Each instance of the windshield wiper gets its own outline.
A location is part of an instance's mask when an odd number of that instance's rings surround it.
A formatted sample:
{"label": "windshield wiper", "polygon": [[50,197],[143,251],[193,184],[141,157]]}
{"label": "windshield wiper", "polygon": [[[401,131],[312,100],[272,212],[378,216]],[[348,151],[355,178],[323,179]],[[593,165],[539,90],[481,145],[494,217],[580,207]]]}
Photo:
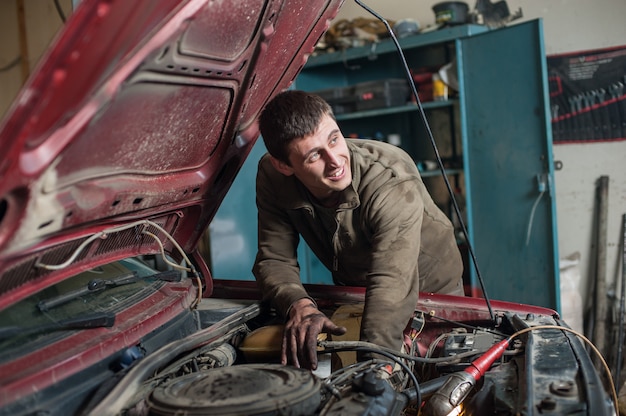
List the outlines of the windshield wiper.
{"label": "windshield wiper", "polygon": [[134,271],[123,274],[113,279],[108,280],[104,279],[94,279],[89,281],[85,287],[51,298],[42,300],[36,305],[41,312],[45,312],[50,309],[58,306],[85,295],[99,292],[111,287],[115,287],[133,283],[143,279],[152,278],[171,282],[180,281],[181,273],[176,270],[170,270],[152,275],[141,277]]}
{"label": "windshield wiper", "polygon": [[103,327],[112,327],[115,322],[115,314],[110,312],[100,312],[76,318],[71,318],[58,321],[25,328],[17,326],[0,327],[0,340],[5,340],[16,336],[31,335],[39,333],[60,330],[85,329]]}

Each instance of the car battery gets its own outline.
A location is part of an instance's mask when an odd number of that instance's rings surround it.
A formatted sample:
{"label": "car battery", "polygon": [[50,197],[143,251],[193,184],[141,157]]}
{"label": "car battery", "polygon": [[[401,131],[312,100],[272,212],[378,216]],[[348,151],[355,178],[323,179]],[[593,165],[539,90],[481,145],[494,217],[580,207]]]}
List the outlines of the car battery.
{"label": "car battery", "polygon": [[350,113],[356,111],[356,105],[355,86],[346,86],[344,87],[333,88],[315,91],[313,92],[323,98],[331,107],[335,115]]}
{"label": "car battery", "polygon": [[356,105],[356,110],[359,111],[377,109],[405,105],[409,98],[410,89],[408,83],[405,79],[385,79],[383,80],[371,81],[357,84],[355,85]]}

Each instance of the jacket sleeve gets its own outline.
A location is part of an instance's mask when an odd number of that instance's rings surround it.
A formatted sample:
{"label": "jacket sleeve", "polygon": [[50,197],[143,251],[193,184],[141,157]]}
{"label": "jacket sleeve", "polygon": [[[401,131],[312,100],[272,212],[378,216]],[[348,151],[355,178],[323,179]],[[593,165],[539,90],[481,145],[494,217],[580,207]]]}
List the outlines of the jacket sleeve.
{"label": "jacket sleeve", "polygon": [[254,266],[252,271],[259,285],[263,299],[271,304],[282,316],[286,316],[291,304],[297,300],[308,296],[300,280],[300,271],[297,259],[297,249],[300,236],[291,223],[287,213],[276,193],[276,189],[281,189],[281,174],[274,170],[266,156],[260,160],[256,183],[256,200],[258,212],[258,249]]}
{"label": "jacket sleeve", "polygon": [[403,340],[403,331],[414,312],[419,297],[418,257],[420,250],[421,230],[424,217],[424,202],[421,195],[419,185],[410,180],[399,183],[388,183],[378,191],[364,213],[371,235],[372,249],[371,267],[366,277],[366,291],[365,306],[361,330],[361,339],[370,342],[396,350],[400,350]]}

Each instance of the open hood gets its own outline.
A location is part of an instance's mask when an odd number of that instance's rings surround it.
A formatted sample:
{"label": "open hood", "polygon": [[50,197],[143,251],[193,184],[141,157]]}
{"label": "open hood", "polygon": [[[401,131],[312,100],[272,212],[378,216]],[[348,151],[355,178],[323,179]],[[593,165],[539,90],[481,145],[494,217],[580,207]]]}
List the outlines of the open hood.
{"label": "open hood", "polygon": [[[255,119],[267,100],[291,84],[338,10],[342,0],[315,1],[225,0],[86,0],[81,2],[33,73],[0,126],[0,310],[34,292],[87,268],[132,255],[160,252],[159,243],[148,235],[168,232],[188,253],[193,251],[259,134]],[[162,237],[167,252],[172,251],[172,241]]]}

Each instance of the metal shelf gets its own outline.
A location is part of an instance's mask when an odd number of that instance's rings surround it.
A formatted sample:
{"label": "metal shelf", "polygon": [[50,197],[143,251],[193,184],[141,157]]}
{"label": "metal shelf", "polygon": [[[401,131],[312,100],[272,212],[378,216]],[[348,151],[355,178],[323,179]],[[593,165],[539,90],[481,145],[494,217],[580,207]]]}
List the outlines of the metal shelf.
{"label": "metal shelf", "polygon": [[[420,176],[424,178],[441,176],[442,175],[440,170],[438,169],[434,169],[436,170],[420,171]],[[455,168],[457,169],[445,169],[445,172],[447,176],[459,174],[463,172],[463,169]]]}
{"label": "metal shelf", "polygon": [[[418,111],[419,109],[416,103],[410,103],[403,106],[392,107],[370,110],[335,115],[336,120],[340,121],[347,120],[380,116],[409,112]],[[424,110],[448,107],[452,106],[456,100],[442,100],[440,101],[430,101],[421,104]]]}
{"label": "metal shelf", "polygon": [[[399,39],[398,41],[403,50],[413,48],[429,46],[454,41],[459,38],[471,36],[489,31],[487,27],[479,25],[468,24],[466,25],[452,26],[434,31],[409,36]],[[391,39],[387,39],[380,42],[365,46],[350,48],[340,51],[329,53],[323,53],[310,57],[306,65],[306,69],[310,69],[316,67],[340,62],[344,62],[357,59],[368,58],[386,53],[396,53],[396,47]]]}

